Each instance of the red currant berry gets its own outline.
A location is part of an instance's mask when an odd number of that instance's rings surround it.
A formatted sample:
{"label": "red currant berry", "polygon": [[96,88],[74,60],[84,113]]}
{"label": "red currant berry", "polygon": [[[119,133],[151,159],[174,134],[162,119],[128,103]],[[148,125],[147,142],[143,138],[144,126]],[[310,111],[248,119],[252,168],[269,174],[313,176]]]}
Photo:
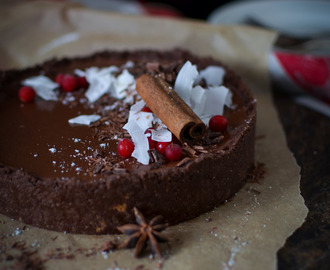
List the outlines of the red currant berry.
{"label": "red currant berry", "polygon": [[20,100],[24,102],[30,102],[34,100],[36,94],[34,89],[32,87],[28,86],[24,86],[20,88],[18,93],[19,97]]}
{"label": "red currant berry", "polygon": [[147,134],[148,141],[149,145],[149,149],[155,149],[157,144],[157,141],[152,140],[151,135],[152,137],[152,131],[151,133],[152,128],[148,128],[145,132],[145,134]]}
{"label": "red currant berry", "polygon": [[64,74],[63,73],[59,73],[59,75],[58,73],[55,80],[57,84],[61,85],[64,77]]}
{"label": "red currant berry", "polygon": [[182,151],[181,147],[177,144],[174,144],[172,143],[166,147],[165,150],[165,155],[168,160],[172,161],[176,161],[180,159],[181,159],[182,155]]}
{"label": "red currant berry", "polygon": [[77,77],[78,87],[81,88],[86,89],[89,85],[86,79],[86,77],[79,76],[81,77]]}
{"label": "red currant berry", "polygon": [[144,106],[141,111],[144,112],[148,112],[152,113],[151,109],[147,106]]}
{"label": "red currant berry", "polygon": [[214,115],[209,121],[209,127],[212,131],[223,132],[227,129],[228,125],[228,121],[227,120],[224,116],[220,115]]}
{"label": "red currant berry", "polygon": [[129,139],[122,139],[118,144],[118,153],[121,157],[126,158],[132,157],[131,156],[134,150],[134,143]]}
{"label": "red currant berry", "polygon": [[171,144],[171,142],[157,142],[156,149],[159,153],[164,154],[165,154],[165,150],[167,146]]}
{"label": "red currant berry", "polygon": [[64,75],[62,80],[61,87],[63,91],[67,92],[71,92],[77,89],[78,85],[78,82],[76,77],[72,75],[68,74],[67,74],[65,75]]}

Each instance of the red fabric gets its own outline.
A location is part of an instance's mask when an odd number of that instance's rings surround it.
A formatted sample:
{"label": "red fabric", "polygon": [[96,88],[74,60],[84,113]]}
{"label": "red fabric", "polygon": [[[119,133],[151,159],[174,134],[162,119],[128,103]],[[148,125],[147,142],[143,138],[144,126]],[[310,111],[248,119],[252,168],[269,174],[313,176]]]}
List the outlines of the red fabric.
{"label": "red fabric", "polygon": [[324,100],[330,104],[330,57],[326,57],[310,55],[296,54],[289,53],[285,52],[275,52],[275,54],[284,69],[289,77],[299,86],[314,95]]}

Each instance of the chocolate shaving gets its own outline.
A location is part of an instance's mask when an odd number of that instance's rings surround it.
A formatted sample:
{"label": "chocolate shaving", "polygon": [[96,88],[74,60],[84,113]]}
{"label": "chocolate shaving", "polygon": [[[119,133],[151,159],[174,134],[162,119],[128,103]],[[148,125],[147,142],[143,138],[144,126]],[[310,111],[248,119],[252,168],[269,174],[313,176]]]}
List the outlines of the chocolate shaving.
{"label": "chocolate shaving", "polygon": [[146,64],[146,69],[150,71],[148,72],[154,73],[152,74],[156,74],[160,73],[159,67],[160,67],[159,63],[157,62],[149,62],[147,63]]}
{"label": "chocolate shaving", "polygon": [[198,152],[203,153],[208,153],[208,151],[202,146],[196,145],[191,147]]}
{"label": "chocolate shaving", "polygon": [[144,269],[144,265],[140,265],[136,266],[137,267],[133,270],[143,270]]}
{"label": "chocolate shaving", "polygon": [[210,139],[209,140],[209,144],[215,144],[215,145],[219,143],[223,140],[224,136],[220,136]]}
{"label": "chocolate shaving", "polygon": [[150,158],[150,162],[153,163],[152,167],[155,168],[157,168],[163,165],[164,163],[165,165],[165,160],[163,155],[158,152],[158,151],[154,149],[150,149],[149,151],[148,149],[148,153]]}
{"label": "chocolate shaving", "polygon": [[128,172],[127,169],[123,168],[113,168],[113,172],[116,173],[118,173],[119,174]]}
{"label": "chocolate shaving", "polygon": [[188,156],[194,157],[198,157],[196,155],[197,152],[186,143],[183,143],[182,148],[182,150],[188,154]]}
{"label": "chocolate shaving", "polygon": [[200,145],[205,146],[216,145],[222,141],[224,137],[221,132],[214,132],[209,129],[207,129],[206,134],[203,139],[199,141]]}
{"label": "chocolate shaving", "polygon": [[6,257],[5,259],[8,263],[9,261],[13,264],[7,269],[34,269],[39,270],[44,269],[43,264],[44,260],[43,260],[38,256],[37,251],[38,250],[31,250],[26,246],[26,242],[24,241],[18,241],[20,242],[15,242],[8,251],[6,249],[4,254]]}
{"label": "chocolate shaving", "polygon": [[102,157],[104,154],[102,150],[98,149],[96,149],[93,153],[93,157]]}
{"label": "chocolate shaving", "polygon": [[257,195],[261,194],[262,193],[258,190],[252,187],[250,187],[246,189],[248,190],[246,191],[253,193]]}
{"label": "chocolate shaving", "polygon": [[100,163],[98,164],[94,167],[93,172],[96,174],[100,173],[103,167],[104,166]]}
{"label": "chocolate shaving", "polygon": [[187,164],[191,161],[191,158],[185,157],[185,158],[181,160],[181,161],[176,164],[177,167],[182,167]]}

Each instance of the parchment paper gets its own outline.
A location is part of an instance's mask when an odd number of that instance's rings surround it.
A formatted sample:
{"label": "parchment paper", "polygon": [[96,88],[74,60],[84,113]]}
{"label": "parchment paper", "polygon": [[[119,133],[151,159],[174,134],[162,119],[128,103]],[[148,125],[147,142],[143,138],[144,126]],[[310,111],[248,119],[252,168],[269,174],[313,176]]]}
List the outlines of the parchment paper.
{"label": "parchment paper", "polygon": [[300,170],[286,145],[285,137],[271,101],[269,79],[267,69],[267,55],[276,36],[274,32],[268,32],[241,26],[212,26],[199,21],[165,19],[122,15],[90,10],[76,4],[32,1],[19,2],[14,5],[2,5],[0,13],[0,64],[2,69],[26,67],[54,57],[84,55],[108,48],[116,49],[151,48],[160,49],[178,47],[187,49],[198,55],[208,55],[222,60],[242,76],[257,98],[258,110],[256,152],[256,161],[264,163],[267,171],[262,183],[249,183],[235,196],[223,205],[193,220],[168,228],[164,233],[171,238],[170,243],[161,246],[166,259],[160,261],[149,256],[150,251],[141,259],[134,259],[133,250],[127,250],[104,253],[100,252],[103,242],[110,240],[123,241],[124,236],[118,235],[93,236],[58,233],[34,228],[0,215],[0,261],[3,268],[13,265],[22,265],[27,261],[36,266],[47,269],[232,269],[276,269],[276,253],[286,240],[302,223],[308,212],[299,191]]}

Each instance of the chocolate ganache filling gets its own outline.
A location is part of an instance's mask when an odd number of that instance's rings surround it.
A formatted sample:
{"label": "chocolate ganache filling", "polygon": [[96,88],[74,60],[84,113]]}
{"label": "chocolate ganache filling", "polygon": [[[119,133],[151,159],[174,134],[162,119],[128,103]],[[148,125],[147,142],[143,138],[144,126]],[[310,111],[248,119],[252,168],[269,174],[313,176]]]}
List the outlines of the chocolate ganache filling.
{"label": "chocolate ganache filling", "polygon": [[[71,93],[60,93],[59,101],[48,101],[38,98],[34,102],[28,103],[20,102],[17,92],[24,77],[15,77],[12,86],[7,87],[1,97],[0,119],[5,131],[0,134],[1,150],[0,163],[17,168],[21,168],[30,173],[42,178],[60,178],[65,179],[78,176],[82,179],[88,179],[100,176],[95,161],[105,158],[109,169],[120,162],[120,167],[130,170],[142,169],[140,165],[132,158],[124,160],[117,153],[117,144],[120,139],[128,136],[123,129],[128,117],[129,107],[121,101],[106,95],[94,103],[89,103],[82,90]],[[246,112],[241,98],[234,91],[234,99],[235,109],[226,108],[224,113],[230,124],[228,130],[218,146],[226,146],[235,133],[235,129],[246,119]],[[96,113],[102,116],[101,120],[88,126],[70,124],[68,120],[79,115],[88,115]],[[141,66],[134,64],[128,71],[137,76],[141,71]],[[176,74],[172,74],[172,70],[167,70],[172,76],[172,84]],[[63,69],[52,70],[52,73],[63,72]],[[178,69],[182,63],[178,63],[174,68]],[[175,166],[174,162],[166,166]],[[149,62],[142,68],[147,68]],[[126,63],[122,61],[121,66]]]}

